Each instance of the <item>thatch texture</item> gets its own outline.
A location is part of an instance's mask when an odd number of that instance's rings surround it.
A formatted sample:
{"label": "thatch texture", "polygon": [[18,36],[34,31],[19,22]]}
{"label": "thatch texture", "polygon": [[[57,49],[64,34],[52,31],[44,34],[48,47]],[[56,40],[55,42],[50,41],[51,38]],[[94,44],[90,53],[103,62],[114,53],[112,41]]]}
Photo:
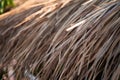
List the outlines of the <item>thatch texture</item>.
{"label": "thatch texture", "polygon": [[11,62],[15,63],[14,68],[14,72],[15,80],[20,80],[24,77],[27,77],[31,79],[35,77],[40,80],[120,80],[120,0],[48,0],[45,2],[39,2],[39,0],[29,0],[24,4],[18,7],[7,13],[0,16],[0,69],[7,68],[8,66],[8,73]]}

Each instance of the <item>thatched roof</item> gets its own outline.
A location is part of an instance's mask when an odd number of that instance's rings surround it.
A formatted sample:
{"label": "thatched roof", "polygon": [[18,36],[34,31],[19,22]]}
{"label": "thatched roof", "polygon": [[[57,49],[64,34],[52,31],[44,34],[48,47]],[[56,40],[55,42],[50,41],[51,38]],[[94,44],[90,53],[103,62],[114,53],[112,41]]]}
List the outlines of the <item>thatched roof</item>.
{"label": "thatched roof", "polygon": [[[35,77],[40,80],[120,80],[120,0],[49,0],[41,2],[38,0],[28,0],[27,2],[7,13],[0,15],[0,69],[8,68],[7,72],[8,74],[10,69],[11,64],[15,63],[13,67],[15,80],[20,80],[25,77],[30,78],[30,80]],[[9,74],[8,75],[10,78]]]}

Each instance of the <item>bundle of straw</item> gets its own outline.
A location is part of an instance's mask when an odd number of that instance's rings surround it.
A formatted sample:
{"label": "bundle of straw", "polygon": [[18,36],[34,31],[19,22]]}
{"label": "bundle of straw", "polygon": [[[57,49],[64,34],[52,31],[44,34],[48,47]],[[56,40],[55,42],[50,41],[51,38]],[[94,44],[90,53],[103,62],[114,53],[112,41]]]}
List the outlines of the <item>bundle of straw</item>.
{"label": "bundle of straw", "polygon": [[[13,67],[13,75],[15,80],[20,80],[24,79],[33,80],[33,79],[40,80],[120,80],[120,0],[62,0],[51,0],[40,2],[38,1],[40,0],[30,1],[29,0],[22,5],[11,11],[0,16],[0,64],[4,66],[0,67],[1,71],[4,67],[8,68],[7,74],[9,72],[9,65],[13,59],[15,64]],[[26,5],[30,5],[27,8]]]}

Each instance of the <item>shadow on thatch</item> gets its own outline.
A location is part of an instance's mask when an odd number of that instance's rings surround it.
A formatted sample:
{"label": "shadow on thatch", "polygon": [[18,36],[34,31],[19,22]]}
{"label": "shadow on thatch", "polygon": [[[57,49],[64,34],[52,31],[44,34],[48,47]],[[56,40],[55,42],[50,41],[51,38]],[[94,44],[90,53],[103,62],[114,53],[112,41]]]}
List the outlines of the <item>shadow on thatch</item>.
{"label": "shadow on thatch", "polygon": [[[4,18],[1,19],[0,24],[0,34],[1,32],[0,39],[0,44],[1,42],[0,49],[0,61],[2,66],[1,70],[4,67],[10,66],[11,63],[13,67],[12,69],[14,73],[15,80],[20,80],[25,77],[31,78],[29,79],[32,80],[36,78],[42,80],[119,80],[120,78],[120,21],[120,4],[119,0],[110,1],[110,0],[75,0],[63,5],[67,1],[61,2],[55,2],[45,6],[41,8],[41,6],[37,6],[36,9],[32,8],[27,11]],[[7,72],[9,73],[9,67]]]}

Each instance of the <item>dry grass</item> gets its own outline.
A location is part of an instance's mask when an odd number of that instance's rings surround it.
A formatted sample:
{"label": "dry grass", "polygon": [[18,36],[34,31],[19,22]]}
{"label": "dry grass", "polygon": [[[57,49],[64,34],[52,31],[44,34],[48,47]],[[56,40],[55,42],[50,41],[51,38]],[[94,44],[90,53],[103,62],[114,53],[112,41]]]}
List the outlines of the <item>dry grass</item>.
{"label": "dry grass", "polygon": [[[31,79],[35,77],[40,80],[120,80],[120,1],[118,0],[74,0],[71,1],[67,0],[66,1],[62,0],[50,0],[47,2],[39,3],[39,1],[34,3],[29,1],[8,13],[4,14],[0,16],[0,69],[7,68],[13,59],[18,63],[14,66],[13,65],[14,71],[15,80],[20,80],[23,78],[27,77]],[[29,7],[25,7],[26,4]]]}

